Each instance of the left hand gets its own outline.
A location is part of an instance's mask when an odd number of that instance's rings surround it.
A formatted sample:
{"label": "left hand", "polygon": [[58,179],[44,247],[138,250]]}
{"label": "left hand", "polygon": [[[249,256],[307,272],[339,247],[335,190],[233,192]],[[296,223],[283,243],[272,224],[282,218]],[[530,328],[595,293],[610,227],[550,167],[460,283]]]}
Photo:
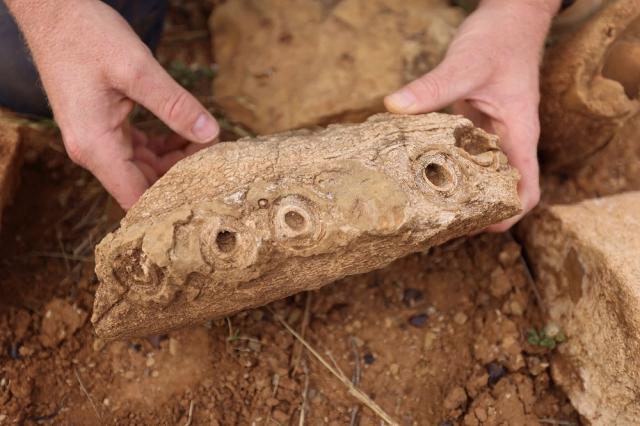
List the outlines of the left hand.
{"label": "left hand", "polygon": [[499,136],[501,147],[509,159],[511,164],[519,170],[521,177],[518,188],[523,208],[522,214],[490,227],[488,231],[499,232],[507,230],[536,205],[540,198],[537,146],[540,131],[538,114],[539,96],[539,67],[543,45],[552,19],[559,7],[560,0],[483,0],[476,11],[468,17],[461,26],[442,63],[430,72],[410,83],[385,99],[385,106],[392,112],[410,114],[436,111],[452,105],[454,113],[463,115],[472,120],[475,125]]}

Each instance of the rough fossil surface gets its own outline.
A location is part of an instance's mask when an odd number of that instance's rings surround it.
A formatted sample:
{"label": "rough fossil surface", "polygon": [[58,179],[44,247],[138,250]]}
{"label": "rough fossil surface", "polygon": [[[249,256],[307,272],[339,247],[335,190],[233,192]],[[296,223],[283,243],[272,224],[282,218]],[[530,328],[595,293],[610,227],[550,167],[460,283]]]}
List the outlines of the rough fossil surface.
{"label": "rough fossil surface", "polygon": [[[605,147],[613,141],[626,125],[635,125],[640,119],[640,102],[639,98],[640,78],[640,0],[618,0],[610,4],[590,19],[579,31],[549,49],[545,59],[541,80],[541,138],[540,149],[544,157],[544,163],[548,168],[557,169],[577,164]],[[623,142],[636,143],[629,140]]]}
{"label": "rough fossil surface", "polygon": [[214,97],[230,117],[261,134],[270,133],[332,122],[361,121],[371,114],[383,111],[383,97],[434,67],[442,58],[464,14],[460,8],[452,7],[447,0],[409,0],[400,2],[388,0],[230,0],[216,8],[210,22],[216,60],[219,68],[214,84]]}
{"label": "rough fossil surface", "polygon": [[157,333],[268,303],[300,291],[316,289],[339,278],[379,268],[398,258],[468,233],[519,213],[520,207],[516,189],[518,176],[497,146],[497,139],[474,127],[468,119],[442,114],[407,116],[380,114],[361,124],[335,125],[319,132],[299,131],[216,145],[180,162],[144,194],[123,220],[120,229],[104,238],[96,249],[96,273],[101,283],[96,295],[92,320],[100,337],[110,338]]}
{"label": "rough fossil surface", "polygon": [[568,337],[567,342],[559,346],[559,354],[553,362],[554,380],[564,388],[576,409],[593,425],[637,425],[640,418],[640,260],[640,191],[567,205],[557,205],[542,209],[524,222],[524,241],[551,320],[560,325]]}
{"label": "rough fossil surface", "polygon": [[20,166],[20,143],[21,139],[18,127],[4,121],[0,114],[0,226],[2,218],[2,209],[10,202],[17,183]]}

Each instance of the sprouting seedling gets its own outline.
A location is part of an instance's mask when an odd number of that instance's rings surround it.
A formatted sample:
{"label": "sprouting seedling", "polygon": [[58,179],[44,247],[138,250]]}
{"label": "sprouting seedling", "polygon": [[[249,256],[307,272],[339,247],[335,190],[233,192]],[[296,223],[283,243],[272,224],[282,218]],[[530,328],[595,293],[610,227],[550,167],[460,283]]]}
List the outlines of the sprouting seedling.
{"label": "sprouting seedling", "polygon": [[530,329],[527,334],[527,339],[530,344],[546,348],[552,351],[558,344],[566,341],[566,337],[562,330],[555,324],[551,323],[539,331],[534,328]]}

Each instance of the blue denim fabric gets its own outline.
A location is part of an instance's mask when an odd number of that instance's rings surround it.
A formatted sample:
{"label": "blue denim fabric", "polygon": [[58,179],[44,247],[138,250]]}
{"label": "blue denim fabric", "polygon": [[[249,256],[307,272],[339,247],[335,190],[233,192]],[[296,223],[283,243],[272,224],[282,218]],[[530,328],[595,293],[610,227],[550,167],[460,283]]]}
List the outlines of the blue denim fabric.
{"label": "blue denim fabric", "polygon": [[[22,113],[38,116],[51,117],[51,112],[36,70],[15,21],[9,13],[4,1],[0,0],[0,106]],[[104,0],[108,4],[116,10],[126,19],[141,38],[154,51],[160,38],[168,0]]]}

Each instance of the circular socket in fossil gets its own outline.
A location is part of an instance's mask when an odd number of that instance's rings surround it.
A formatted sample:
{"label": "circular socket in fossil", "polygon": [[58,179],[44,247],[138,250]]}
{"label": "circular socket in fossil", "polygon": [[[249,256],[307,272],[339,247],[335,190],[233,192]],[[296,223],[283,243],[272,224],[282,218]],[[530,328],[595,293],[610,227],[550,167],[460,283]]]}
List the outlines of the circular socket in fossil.
{"label": "circular socket in fossil", "polygon": [[432,151],[421,156],[417,161],[416,178],[419,186],[427,191],[445,196],[449,196],[454,192],[458,185],[460,177],[459,169],[457,164],[448,154],[437,151]]}
{"label": "circular socket in fossil", "polygon": [[122,253],[117,255],[113,263],[113,269],[114,275],[119,283],[129,288],[128,299],[146,306],[150,303],[157,303],[165,307],[171,300],[174,294],[169,291],[164,280],[164,275],[159,267],[151,261],[141,249],[137,248],[127,250]]}
{"label": "circular socket in fossil", "polygon": [[201,252],[206,262],[214,266],[215,269],[221,269],[244,268],[254,263],[257,255],[257,248],[255,236],[249,230],[245,225],[235,218],[228,216],[212,217],[203,228],[200,239]]}
{"label": "circular socket in fossil", "polygon": [[275,202],[272,211],[272,218],[273,234],[276,240],[281,244],[294,249],[302,249],[316,244],[322,237],[324,233],[324,229],[322,223],[318,218],[318,209],[317,205],[307,198],[300,195],[295,194],[283,197]]}

